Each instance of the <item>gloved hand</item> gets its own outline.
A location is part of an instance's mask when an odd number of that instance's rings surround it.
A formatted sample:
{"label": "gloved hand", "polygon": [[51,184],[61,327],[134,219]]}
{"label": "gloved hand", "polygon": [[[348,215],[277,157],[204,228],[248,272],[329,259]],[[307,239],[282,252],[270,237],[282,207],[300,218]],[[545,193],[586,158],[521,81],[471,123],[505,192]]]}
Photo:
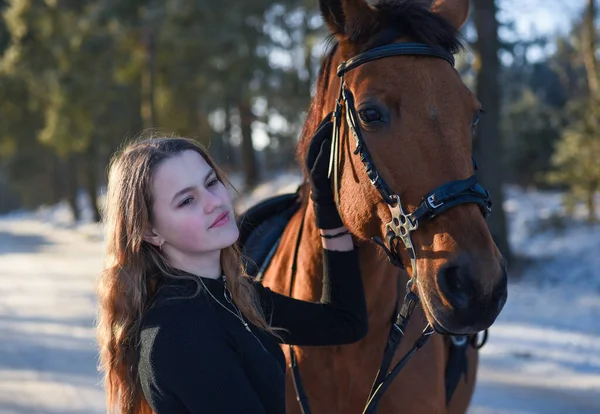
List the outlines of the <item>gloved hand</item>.
{"label": "gloved hand", "polygon": [[312,138],[306,157],[306,166],[309,173],[309,179],[311,188],[311,192],[310,196],[313,201],[317,227],[321,229],[334,229],[344,226],[336,207],[333,193],[328,173],[329,164],[331,149],[331,141],[333,130],[333,124],[331,120],[331,114],[328,114],[320,124]]}

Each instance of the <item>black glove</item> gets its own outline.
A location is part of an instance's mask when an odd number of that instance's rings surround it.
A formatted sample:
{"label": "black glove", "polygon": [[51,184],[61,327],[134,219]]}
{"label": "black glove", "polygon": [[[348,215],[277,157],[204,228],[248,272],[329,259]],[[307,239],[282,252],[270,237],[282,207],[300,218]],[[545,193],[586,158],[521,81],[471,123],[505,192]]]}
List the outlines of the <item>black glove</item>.
{"label": "black glove", "polygon": [[311,194],[310,196],[313,201],[317,227],[321,229],[332,229],[342,227],[343,223],[337,210],[332,189],[330,180],[328,177],[328,172],[331,149],[331,139],[333,131],[333,124],[331,121],[331,114],[328,114],[320,124],[312,138],[306,157],[306,166],[309,173],[309,179],[311,187]]}

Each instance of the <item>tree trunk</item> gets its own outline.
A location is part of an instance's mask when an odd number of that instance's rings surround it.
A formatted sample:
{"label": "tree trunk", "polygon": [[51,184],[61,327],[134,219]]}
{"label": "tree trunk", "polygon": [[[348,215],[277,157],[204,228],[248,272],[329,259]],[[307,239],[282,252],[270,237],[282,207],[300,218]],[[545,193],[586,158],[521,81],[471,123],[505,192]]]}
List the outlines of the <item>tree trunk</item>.
{"label": "tree trunk", "polygon": [[64,189],[65,187],[65,183],[64,179],[66,175],[64,171],[65,168],[64,163],[58,156],[52,154],[51,158],[52,184],[52,190],[50,198],[50,204],[54,205],[63,200],[66,196]]}
{"label": "tree trunk", "polygon": [[209,147],[211,155],[222,168],[226,168],[227,162],[225,150],[224,146],[223,135],[215,131],[210,131],[209,133],[210,139],[210,143]]}
{"label": "tree trunk", "polygon": [[586,196],[586,205],[588,212],[588,221],[591,223],[595,223],[599,220],[596,214],[596,207],[595,200],[596,192],[598,187],[596,183],[592,183],[589,187]]}
{"label": "tree trunk", "polygon": [[76,155],[72,154],[66,158],[65,178],[67,194],[67,200],[72,212],[75,223],[81,220],[81,215],[77,200],[78,183],[77,180],[77,168]]}
{"label": "tree trunk", "polygon": [[253,114],[248,100],[243,100],[237,103],[240,116],[241,136],[241,147],[243,168],[245,179],[245,190],[247,191],[253,189],[258,184],[259,176],[258,166],[252,142],[252,124],[254,120],[254,114]]}
{"label": "tree trunk", "polygon": [[474,154],[477,158],[481,183],[490,191],[494,204],[494,210],[489,219],[489,227],[492,235],[498,247],[506,260],[510,262],[512,256],[508,240],[506,218],[503,208],[504,198],[502,188],[503,181],[501,168],[502,156],[499,131],[501,103],[500,94],[500,72],[501,68],[498,54],[500,47],[498,32],[497,7],[494,0],[481,0],[473,3],[475,10],[474,16],[478,37],[475,47],[479,55],[480,63],[476,88],[479,99],[486,110],[486,114],[482,117],[479,127],[479,132],[474,149]]}
{"label": "tree trunk", "polygon": [[141,78],[142,95],[141,110],[141,115],[143,122],[144,129],[153,128],[157,125],[155,103],[155,77],[156,55],[156,47],[155,34],[153,28],[148,28],[143,30],[142,40],[146,54],[146,59],[145,64],[142,69]]}
{"label": "tree trunk", "polygon": [[225,124],[221,139],[223,143],[223,150],[225,155],[226,163],[232,166],[238,165],[238,158],[236,153],[234,147],[231,142],[232,120],[232,103],[229,99],[225,105]]}
{"label": "tree trunk", "polygon": [[583,40],[583,55],[587,76],[590,97],[594,100],[598,98],[598,93],[599,87],[597,67],[597,61],[595,53],[596,49],[596,35],[595,23],[596,11],[595,0],[587,0],[587,9],[585,18]]}
{"label": "tree trunk", "polygon": [[17,196],[11,187],[8,182],[8,177],[6,173],[0,168],[0,214],[3,214],[9,211],[20,207],[19,202]]}
{"label": "tree trunk", "polygon": [[101,216],[97,201],[98,189],[97,159],[97,153],[95,139],[98,138],[93,136],[85,154],[86,162],[86,188],[90,202],[90,207],[91,205],[94,221],[97,223],[101,221]]}
{"label": "tree trunk", "polygon": [[[598,120],[593,109],[597,106],[600,99],[600,89],[598,77],[598,72],[596,52],[596,38],[597,34],[595,18],[597,14],[595,0],[587,0],[587,4],[584,21],[582,41],[583,45],[582,50],[587,79],[589,103],[587,108],[590,112],[589,125],[594,130],[598,131]],[[589,181],[586,191],[586,205],[588,212],[588,222],[597,222],[595,202],[595,195],[598,188],[597,182]]]}

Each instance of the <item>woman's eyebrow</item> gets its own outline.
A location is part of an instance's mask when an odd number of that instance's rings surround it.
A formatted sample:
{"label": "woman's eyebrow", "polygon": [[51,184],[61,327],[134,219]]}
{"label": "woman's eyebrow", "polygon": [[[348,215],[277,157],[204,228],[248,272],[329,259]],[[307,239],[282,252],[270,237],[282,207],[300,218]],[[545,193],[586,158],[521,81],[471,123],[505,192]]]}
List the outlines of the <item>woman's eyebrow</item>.
{"label": "woman's eyebrow", "polygon": [[[176,200],[175,199],[189,191],[192,191],[194,188],[194,186],[188,186],[178,191],[173,197],[171,202],[173,202]],[[204,181],[208,180],[208,179],[215,171],[212,169],[210,169],[206,175],[204,179]]]}

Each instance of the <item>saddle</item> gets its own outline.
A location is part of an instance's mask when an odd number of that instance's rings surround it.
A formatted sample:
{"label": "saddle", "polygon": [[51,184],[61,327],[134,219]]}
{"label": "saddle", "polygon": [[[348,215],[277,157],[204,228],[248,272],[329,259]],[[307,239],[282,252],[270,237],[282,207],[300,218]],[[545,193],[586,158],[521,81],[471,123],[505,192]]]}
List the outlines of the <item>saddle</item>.
{"label": "saddle", "polygon": [[237,221],[240,233],[238,242],[243,254],[243,261],[247,274],[260,281],[278,247],[284,230],[293,215],[300,207],[299,192],[274,196],[262,201],[239,216]]}

